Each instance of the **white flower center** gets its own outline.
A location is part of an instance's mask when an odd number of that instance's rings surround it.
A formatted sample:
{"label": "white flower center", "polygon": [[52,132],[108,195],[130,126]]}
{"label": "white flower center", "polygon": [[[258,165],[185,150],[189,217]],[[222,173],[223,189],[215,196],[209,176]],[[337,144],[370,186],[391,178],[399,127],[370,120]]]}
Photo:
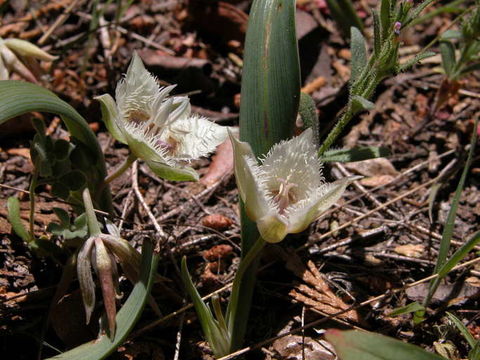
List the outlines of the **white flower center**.
{"label": "white flower center", "polygon": [[277,204],[279,209],[279,213],[281,214],[285,213],[286,208],[292,204],[298,201],[297,197],[293,189],[297,187],[297,184],[289,182],[290,180],[290,175],[285,179],[281,178],[277,178],[279,185],[278,190],[271,191],[274,195],[273,199]]}

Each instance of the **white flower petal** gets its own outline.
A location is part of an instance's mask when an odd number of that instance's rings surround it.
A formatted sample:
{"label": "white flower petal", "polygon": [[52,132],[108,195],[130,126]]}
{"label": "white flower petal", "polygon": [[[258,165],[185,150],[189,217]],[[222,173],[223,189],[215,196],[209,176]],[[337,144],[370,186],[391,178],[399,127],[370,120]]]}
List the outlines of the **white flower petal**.
{"label": "white flower petal", "polygon": [[127,140],[123,132],[123,120],[120,118],[115,101],[109,94],[105,94],[100,96],[95,97],[96,100],[100,101],[102,114],[102,118],[108,130],[115,139],[123,144],[127,144]]}
{"label": "white flower petal", "polygon": [[326,184],[316,190],[309,199],[305,199],[305,201],[297,204],[288,210],[289,233],[297,233],[303,231],[325,211],[337,202],[344,192],[347,186],[360,177],[357,176],[350,176],[332,183]]}
{"label": "white flower petal", "polygon": [[215,150],[218,145],[225,141],[227,134],[226,128],[218,125],[210,121],[205,118],[194,115],[191,117],[180,119],[172,123],[164,134],[168,138],[172,138],[177,143],[175,151],[175,157],[184,160],[192,160],[209,154]]}
{"label": "white flower petal", "polygon": [[254,222],[263,217],[269,212],[270,208],[262,181],[264,175],[254,157],[253,152],[249,144],[238,140],[230,131],[229,133],[232,143],[234,154],[234,160],[235,174],[240,196],[245,204],[247,214]]}

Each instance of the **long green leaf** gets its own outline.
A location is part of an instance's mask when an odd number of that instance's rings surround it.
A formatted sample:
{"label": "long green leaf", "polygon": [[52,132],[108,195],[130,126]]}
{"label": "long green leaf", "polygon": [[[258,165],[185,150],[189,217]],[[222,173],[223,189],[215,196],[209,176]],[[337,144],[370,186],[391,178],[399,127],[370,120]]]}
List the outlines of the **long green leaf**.
{"label": "long green leaf", "polygon": [[397,308],[390,312],[387,316],[392,317],[393,317],[410,313],[420,311],[424,311],[425,309],[422,305],[415,301],[405,306],[398,308]]}
{"label": "long green leaf", "polygon": [[[246,39],[241,96],[240,119],[240,139],[249,143],[257,156],[267,153],[274,144],[293,136],[295,120],[297,115],[300,95],[300,71],[295,28],[295,0],[255,0],[251,8]],[[240,289],[239,305],[232,317],[234,324],[232,332],[232,351],[242,346],[252,299],[258,261],[255,261],[245,273]],[[246,255],[258,237],[258,231],[255,223],[251,222],[246,215],[241,203],[242,256]]]}
{"label": "long green leaf", "polygon": [[240,139],[249,143],[257,156],[267,153],[274,144],[292,136],[300,97],[300,84],[299,63],[295,29],[295,0],[257,0],[253,3],[250,15],[246,40],[241,95],[240,122]]}
{"label": "long green leaf", "polygon": [[442,60],[442,64],[446,75],[449,77],[451,76],[455,67],[456,61],[455,52],[455,48],[453,44],[449,41],[448,40],[444,40],[440,42],[440,51]]}
{"label": "long green leaf", "polygon": [[476,347],[477,342],[470,332],[468,330],[464,324],[455,316],[452,314],[448,312],[446,312],[446,313],[449,318],[455,325],[462,335],[472,348]]}
{"label": "long green leaf", "polygon": [[353,6],[351,0],[326,0],[331,15],[334,20],[340,28],[344,36],[350,37],[350,28],[355,27],[362,31],[363,31],[363,24]]}
{"label": "long green leaf", "polygon": [[67,103],[59,98],[53,92],[34,84],[20,81],[6,80],[0,82],[0,124],[1,124],[12,118],[32,111],[53,113],[61,116],[65,124],[72,136],[89,148],[95,159],[94,167],[96,174],[89,174],[95,178],[92,186],[92,190],[99,205],[106,211],[112,211],[111,195],[108,186],[105,187],[101,186],[106,175],[106,170],[104,158],[99,144],[94,134],[83,117],[72,107]]}
{"label": "long green leaf", "polygon": [[341,360],[403,360],[407,359],[422,360],[446,360],[443,357],[427,352],[419,347],[391,338],[381,335],[373,333],[354,330],[347,331],[333,330],[328,330],[325,336],[328,341],[332,343],[338,355]]}
{"label": "long green leaf", "polygon": [[445,277],[462,259],[466,257],[469,252],[474,249],[474,248],[480,241],[480,232],[477,232],[461,247],[458,249],[444,265],[442,265],[438,271],[438,278],[440,279]]}
{"label": "long green leaf", "polygon": [[318,158],[323,162],[353,162],[366,160],[376,158],[383,157],[387,157],[391,155],[389,149],[384,147],[369,147],[358,147],[350,149],[339,149],[329,150],[324,153]]}
{"label": "long green leaf", "polygon": [[[434,273],[439,273],[441,269],[444,277],[455,265],[455,261],[460,261],[457,255],[465,246],[458,250],[452,258],[448,262],[449,269],[445,267],[449,250],[450,250],[451,241],[453,234],[455,219],[461,195],[473,157],[477,136],[478,119],[476,118],[470,144],[470,148],[464,168],[459,182],[456,189],[442,234],[442,240],[441,238],[439,253],[434,270]],[[437,288],[442,277],[439,275],[438,277],[430,282],[429,291],[422,305],[427,306],[430,300]]]}
{"label": "long green leaf", "polygon": [[366,44],[365,39],[360,31],[357,28],[353,27],[351,29],[351,76],[350,83],[353,84],[358,78],[367,65],[367,57]]}
{"label": "long green leaf", "polygon": [[158,255],[153,255],[153,246],[149,241],[145,241],[142,252],[142,262],[139,282],[135,286],[127,300],[118,313],[116,317],[117,329],[115,336],[112,340],[106,335],[102,335],[99,339],[82,345],[59,355],[49,358],[49,360],[99,360],[104,359],[113,352],[115,351],[118,346],[122,344],[139,318],[142,312],[154,281],[158,259]]}
{"label": "long green leaf", "polygon": [[18,199],[14,197],[9,197],[7,203],[7,211],[8,209],[7,218],[11,225],[14,232],[18,236],[24,241],[28,243],[33,240],[31,236],[21,221],[20,212],[20,204]]}

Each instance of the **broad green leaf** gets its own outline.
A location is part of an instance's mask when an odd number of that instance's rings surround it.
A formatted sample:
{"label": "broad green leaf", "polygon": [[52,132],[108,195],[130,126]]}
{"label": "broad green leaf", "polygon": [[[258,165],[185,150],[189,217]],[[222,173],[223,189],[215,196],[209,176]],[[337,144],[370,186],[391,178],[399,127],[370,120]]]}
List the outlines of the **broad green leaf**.
{"label": "broad green leaf", "polygon": [[117,324],[117,330],[114,337],[111,341],[107,335],[103,335],[94,341],[87,343],[49,359],[62,360],[99,360],[104,359],[113,352],[115,351],[118,346],[122,344],[130,332],[140,316],[142,312],[147,299],[156,274],[156,266],[158,262],[158,255],[153,255],[153,246],[149,241],[145,241],[142,252],[142,263],[140,275],[140,280],[135,286],[127,300],[118,313],[116,318]]}
{"label": "broad green leaf", "polygon": [[[260,156],[267,153],[274,144],[293,136],[295,122],[297,114],[300,95],[300,71],[295,26],[295,0],[255,0],[251,7],[245,45],[245,51],[241,95],[240,120],[240,139],[250,144],[256,156]],[[244,276],[240,289],[241,298],[235,314],[231,315],[234,319],[234,328],[232,332],[232,349],[237,349],[243,345],[243,340],[246,329],[256,276],[258,261],[254,261]],[[242,254],[246,254],[259,236],[256,224],[249,220],[241,203],[240,210],[241,214]]]}
{"label": "broad green leaf", "polygon": [[472,335],[466,327],[457,317],[452,314],[448,312],[446,312],[446,313],[449,318],[455,325],[459,331],[472,348],[472,349],[477,345],[477,341]]}
{"label": "broad green leaf", "polygon": [[7,210],[8,212],[7,217],[16,235],[20,237],[24,242],[28,243],[33,240],[21,221],[20,212],[20,204],[18,199],[14,197],[9,197],[7,203]]}
{"label": "broad green leaf", "polygon": [[329,150],[324,153],[319,159],[323,162],[350,162],[361,161],[375,158],[386,157],[390,156],[391,154],[388,148],[382,147],[358,147],[350,149],[339,149]]}
{"label": "broad green leaf", "polygon": [[407,359],[422,360],[445,360],[445,358],[426,351],[421,348],[392,338],[377,334],[368,332],[354,330],[346,331],[332,329],[327,331],[325,337],[334,347],[338,356],[342,360],[403,360]]}
{"label": "broad green leaf", "polygon": [[242,85],[241,92],[240,125],[240,139],[249,143],[257,157],[266,154],[275,143],[290,138],[293,134],[300,96],[300,79],[297,43],[295,33],[295,0],[255,0],[252,6],[250,14],[246,38]]}
{"label": "broad green leaf", "polygon": [[395,309],[386,316],[393,317],[414,312],[421,311],[425,310],[424,306],[423,306],[417,302],[413,302],[405,306],[398,308]]}
{"label": "broad green leaf", "polygon": [[89,148],[94,156],[94,162],[90,164],[94,171],[92,172],[90,181],[92,181],[91,187],[99,206],[106,211],[113,211],[110,192],[108,186],[101,186],[106,175],[105,161],[99,144],[94,134],[83,117],[73,108],[50,91],[35,84],[20,81],[6,80],[0,82],[0,124],[1,124],[14,117],[34,111],[52,113],[60,115],[72,136]]}
{"label": "broad green leaf", "polygon": [[353,27],[351,29],[351,76],[350,83],[353,84],[358,78],[367,65],[367,58],[366,43],[364,38],[361,32],[357,28]]}
{"label": "broad green leaf", "polygon": [[445,71],[446,75],[450,77],[452,74],[456,64],[455,52],[455,48],[453,44],[449,41],[441,41],[440,44],[440,51],[442,60],[442,64]]}

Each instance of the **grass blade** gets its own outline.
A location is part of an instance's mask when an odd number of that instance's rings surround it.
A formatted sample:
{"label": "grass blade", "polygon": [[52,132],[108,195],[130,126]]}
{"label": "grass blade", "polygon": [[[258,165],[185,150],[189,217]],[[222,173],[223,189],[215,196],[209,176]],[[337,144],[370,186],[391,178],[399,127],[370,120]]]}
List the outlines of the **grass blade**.
{"label": "grass blade", "polygon": [[[452,239],[456,215],[461,195],[470,166],[472,162],[477,136],[478,119],[476,119],[474,125],[469,151],[465,165],[459,182],[457,186],[447,218],[443,232],[438,256],[434,270],[434,273],[439,273],[441,268],[444,273],[446,269],[444,266],[446,262]],[[427,306],[431,298],[436,290],[441,279],[441,277],[431,280],[428,294],[424,301],[423,305]],[[459,261],[462,259],[455,255],[469,243],[467,243],[460,249],[459,249],[448,263],[451,267],[455,266],[454,261]]]}
{"label": "grass blade", "polygon": [[472,349],[476,346],[477,342],[475,339],[463,323],[456,317],[452,314],[448,312],[446,312],[446,313],[449,318],[455,325],[462,335],[472,348]]}

